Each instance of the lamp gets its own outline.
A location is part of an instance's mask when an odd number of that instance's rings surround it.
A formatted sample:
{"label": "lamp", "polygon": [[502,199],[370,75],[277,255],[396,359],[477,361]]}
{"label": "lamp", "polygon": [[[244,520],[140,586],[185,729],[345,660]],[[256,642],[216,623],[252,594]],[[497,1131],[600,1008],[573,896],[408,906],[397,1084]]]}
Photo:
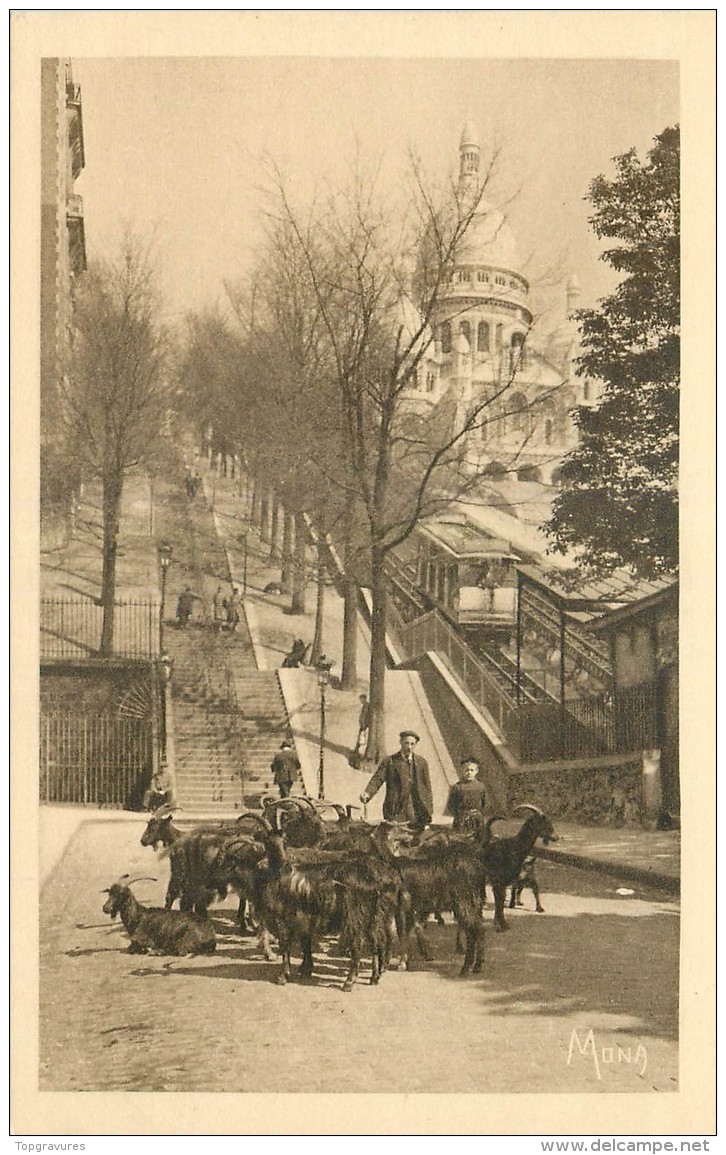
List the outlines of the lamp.
{"label": "lamp", "polygon": [[320,692],[320,734],[318,780],[318,799],[323,800],[325,796],[324,769],[324,758],[326,690],[330,682],[330,674],[333,662],[327,659],[325,655],[321,654],[317,661],[315,666]]}
{"label": "lamp", "polygon": [[161,596],[159,616],[159,651],[161,656],[164,652],[164,631],[166,588],[167,573],[172,560],[173,551],[171,546],[167,543],[161,543],[158,547],[159,562],[161,570]]}
{"label": "lamp", "polygon": [[249,522],[246,517],[241,520],[244,527],[243,531],[238,536],[239,543],[243,548],[243,597],[247,592],[248,556],[248,546]]}

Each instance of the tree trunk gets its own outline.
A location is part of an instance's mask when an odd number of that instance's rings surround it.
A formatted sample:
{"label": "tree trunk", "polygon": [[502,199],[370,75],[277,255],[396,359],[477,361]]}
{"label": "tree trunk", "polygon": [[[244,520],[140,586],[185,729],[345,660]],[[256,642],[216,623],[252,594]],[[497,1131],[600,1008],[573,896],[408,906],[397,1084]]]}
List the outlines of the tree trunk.
{"label": "tree trunk", "polygon": [[317,548],[318,561],[317,570],[317,593],[315,630],[310,659],[310,664],[315,665],[324,653],[324,599],[326,575],[326,569],[323,559],[323,548],[320,542]]}
{"label": "tree trunk", "polygon": [[263,542],[269,542],[270,538],[270,499],[269,492],[265,486],[260,501],[260,537]]}
{"label": "tree trunk", "polygon": [[286,508],[284,509],[281,572],[281,586],[284,593],[290,593],[292,586],[293,554],[294,521],[292,513]]}
{"label": "tree trunk", "polygon": [[370,706],[370,725],[367,745],[365,753],[366,759],[377,761],[385,754],[385,690],[386,656],[387,589],[384,568],[384,554],[374,548],[372,552],[372,602],[371,625],[370,686],[369,694]]}
{"label": "tree trunk", "polygon": [[101,600],[103,611],[102,629],[99,654],[105,657],[112,656],[114,648],[114,623],[117,544],[119,528],[119,517],[123,478],[114,472],[108,472],[103,479],[103,558]]}
{"label": "tree trunk", "polygon": [[277,497],[273,494],[270,536],[270,542],[269,561],[273,563],[280,560],[280,546],[279,537],[280,519],[279,515],[280,509],[280,505]]}
{"label": "tree trunk", "polygon": [[357,683],[358,599],[359,589],[356,581],[348,569],[352,570],[351,556],[352,552],[351,538],[352,534],[352,511],[350,499],[346,503],[344,530],[344,558],[345,572],[343,576],[344,617],[343,626],[343,658],[341,674],[341,688],[345,690],[356,689]]}
{"label": "tree trunk", "polygon": [[257,479],[253,478],[252,489],[251,513],[250,517],[252,526],[256,528],[260,528],[261,487]]}
{"label": "tree trunk", "polygon": [[305,594],[307,581],[306,566],[307,527],[302,514],[295,514],[295,546],[293,564],[293,582],[291,612],[295,614],[305,614]]}

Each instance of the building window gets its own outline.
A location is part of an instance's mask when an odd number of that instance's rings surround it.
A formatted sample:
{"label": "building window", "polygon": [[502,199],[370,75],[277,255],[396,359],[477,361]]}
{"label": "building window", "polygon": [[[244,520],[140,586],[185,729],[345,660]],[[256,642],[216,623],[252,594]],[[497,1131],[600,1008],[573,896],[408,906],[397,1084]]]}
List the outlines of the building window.
{"label": "building window", "polygon": [[590,383],[587,379],[583,386],[583,400],[588,401],[590,400]]}
{"label": "building window", "polygon": [[477,328],[477,352],[489,352],[489,347],[490,335],[488,322],[480,321]]}
{"label": "building window", "polygon": [[447,321],[442,324],[441,329],[441,345],[443,353],[450,353],[452,346],[452,335],[451,324]]}
{"label": "building window", "polygon": [[457,278],[459,282],[469,282],[471,279],[471,272],[468,270],[459,270]]}
{"label": "building window", "polygon": [[433,391],[435,386],[436,378],[435,372],[429,371],[427,374],[427,389],[430,393]]}
{"label": "building window", "polygon": [[495,276],[495,284],[505,286],[506,284],[506,278],[500,275]]}
{"label": "building window", "polygon": [[511,399],[510,405],[512,426],[513,430],[519,432],[527,431],[529,424],[527,399],[523,393],[516,393]]}
{"label": "building window", "polygon": [[482,271],[478,271],[477,276],[477,281],[485,283],[489,283],[489,276],[488,272]]}
{"label": "building window", "polygon": [[520,332],[516,331],[511,335],[510,362],[510,370],[513,374],[519,368],[524,367],[524,335]]}
{"label": "building window", "polygon": [[501,350],[503,342],[503,324],[497,324],[495,330],[495,346],[496,350]]}
{"label": "building window", "polygon": [[466,339],[469,344],[471,343],[471,326],[469,321],[465,320],[460,322],[460,333],[464,335]]}

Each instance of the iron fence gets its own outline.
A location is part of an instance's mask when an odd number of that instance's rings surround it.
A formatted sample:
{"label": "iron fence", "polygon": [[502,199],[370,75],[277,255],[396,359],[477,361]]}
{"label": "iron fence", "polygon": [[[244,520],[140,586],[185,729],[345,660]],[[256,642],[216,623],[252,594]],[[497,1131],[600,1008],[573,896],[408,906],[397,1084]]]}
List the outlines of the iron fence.
{"label": "iron fence", "polygon": [[76,711],[65,710],[45,713],[40,718],[40,799],[46,802],[84,803],[117,806],[134,809],[139,807],[151,776],[153,756],[152,726],[149,720],[107,714],[81,715]]}
{"label": "iron fence", "polygon": [[530,690],[524,680],[520,688],[520,704],[517,700],[512,671],[492,658],[477,655],[438,611],[434,610],[410,622],[405,622],[394,606],[391,625],[410,659],[429,651],[436,652],[457,678],[473,702],[486,710],[494,721],[504,742],[509,746],[520,764],[625,754],[656,746],[655,699],[653,688],[648,685],[576,699],[567,699],[564,706],[534,686]]}
{"label": "iron fence", "polygon": [[[40,659],[89,658],[99,656],[104,608],[87,597],[58,597],[40,599]],[[113,656],[127,658],[153,658],[159,655],[159,599],[144,599],[121,599],[115,602]]]}
{"label": "iron fence", "polygon": [[509,688],[509,680],[506,675],[488,667],[472,650],[438,611],[433,610],[412,622],[399,622],[397,631],[401,641],[409,656],[414,657],[430,650],[438,653],[463,685],[474,702],[485,709],[491,715],[503,737],[507,740],[512,730],[512,718],[517,709],[513,687]]}

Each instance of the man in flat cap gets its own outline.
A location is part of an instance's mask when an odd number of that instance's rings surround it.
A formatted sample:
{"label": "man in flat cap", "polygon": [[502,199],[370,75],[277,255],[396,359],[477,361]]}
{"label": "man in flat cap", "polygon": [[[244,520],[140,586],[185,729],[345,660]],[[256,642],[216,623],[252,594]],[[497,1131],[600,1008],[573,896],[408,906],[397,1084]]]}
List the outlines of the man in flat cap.
{"label": "man in flat cap", "polygon": [[433,802],[428,763],[423,757],[414,753],[420,737],[410,729],[400,732],[400,751],[383,759],[360,797],[364,805],[375,795],[385,781],[386,794],[383,806],[383,818],[388,821],[408,822],[415,828],[421,830],[431,822]]}

